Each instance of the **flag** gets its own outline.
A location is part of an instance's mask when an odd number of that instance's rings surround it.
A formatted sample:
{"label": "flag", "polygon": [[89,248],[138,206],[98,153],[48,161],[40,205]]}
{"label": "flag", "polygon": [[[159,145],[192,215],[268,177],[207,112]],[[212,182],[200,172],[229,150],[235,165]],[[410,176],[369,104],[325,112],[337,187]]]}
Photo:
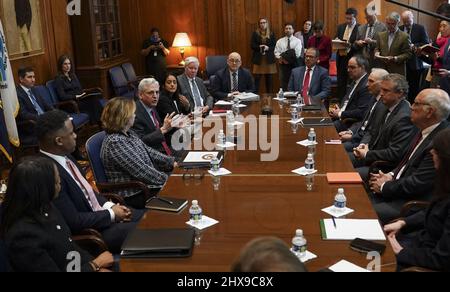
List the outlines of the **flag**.
{"label": "flag", "polygon": [[373,0],[375,1],[371,1],[367,6],[366,10],[369,15],[381,15],[381,0]]}
{"label": "flag", "polygon": [[12,163],[11,146],[18,147],[20,146],[20,142],[15,118],[16,118],[19,111],[19,104],[10,63],[7,52],[6,41],[2,23],[0,19],[0,124],[0,150]]}

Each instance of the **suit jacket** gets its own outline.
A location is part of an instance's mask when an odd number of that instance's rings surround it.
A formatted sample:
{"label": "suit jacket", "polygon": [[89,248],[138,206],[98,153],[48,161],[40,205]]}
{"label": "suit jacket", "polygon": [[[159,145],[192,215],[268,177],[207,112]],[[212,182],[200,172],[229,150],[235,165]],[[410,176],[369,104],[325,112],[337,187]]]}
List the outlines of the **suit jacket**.
{"label": "suit jacket", "polygon": [[[364,47],[360,47],[355,44],[353,45],[357,53],[361,54],[367,58],[368,58],[370,63],[373,68],[376,63],[374,58],[375,50],[376,46],[377,48],[377,43],[373,43],[365,46]],[[373,28],[373,40],[376,40],[376,36],[381,32],[383,32],[387,30],[386,25],[383,23],[378,21],[374,23]],[[369,28],[369,24],[367,24],[359,26],[357,36],[357,40],[365,40]]]}
{"label": "suit jacket", "polygon": [[[182,95],[186,96],[189,100],[191,105],[191,107],[190,111],[193,112],[195,108],[195,106],[194,97],[190,86],[188,76],[187,78],[186,74],[182,74],[177,77],[178,85],[180,87],[180,91]],[[202,79],[201,79],[197,77],[196,76],[195,81],[199,90],[204,103],[204,106],[208,106],[211,110],[214,106],[214,99],[207,90],[204,84]]]}
{"label": "suit jacket", "polygon": [[[232,92],[230,72],[228,68],[220,70],[216,73],[211,85],[211,92],[213,96],[216,100],[223,100],[227,98],[228,94]],[[254,79],[251,73],[246,69],[240,68],[238,72],[238,92],[249,92],[256,93],[256,89]]]}
{"label": "suit jacket", "polygon": [[[161,128],[157,128],[141,101],[137,101],[136,104],[136,115],[135,122],[132,128],[133,130],[145,144],[161,152],[164,150],[162,144],[164,142],[165,138],[160,129]],[[160,123],[160,127],[162,126],[160,116],[156,114],[157,118]]]}
{"label": "suit jacket", "polygon": [[81,256],[81,272],[93,272],[93,267],[88,263],[94,258],[70,240],[71,233],[69,228],[61,215],[56,208],[52,206],[48,211],[46,216],[42,214],[35,218],[30,217],[21,219],[12,226],[5,236],[5,240],[12,270],[16,272],[66,272],[70,260],[67,260],[67,255],[71,252],[78,252]]}
{"label": "suit jacket", "polygon": [[[321,105],[323,100],[327,99],[331,94],[331,80],[329,76],[328,71],[324,68],[317,65],[314,70],[310,85],[309,94],[312,98],[311,102],[316,105]],[[288,87],[289,91],[303,92],[303,85],[305,77],[306,71],[306,66],[294,68],[291,75]]]}
{"label": "suit jacket", "polygon": [[160,118],[162,117],[166,118],[167,114],[171,115],[174,111],[177,114],[182,114],[186,115],[190,114],[190,110],[185,108],[183,104],[180,102],[179,98],[175,98],[171,96],[171,94],[164,90],[161,93],[159,101],[157,107],[157,111]]}
{"label": "suit jacket", "polygon": [[427,211],[419,212],[405,219],[406,227],[420,231],[413,242],[411,246],[406,247],[398,254],[397,258],[398,264],[405,267],[412,266],[417,266],[438,271],[450,271],[450,257],[448,256],[450,252],[450,223],[449,219],[450,207],[450,203],[449,194],[446,194],[444,199],[434,201]]}
{"label": "suit jacket", "polygon": [[253,51],[252,63],[257,65],[261,65],[262,60],[264,56],[263,56],[261,52],[260,45],[266,45],[269,47],[269,51],[266,52],[266,55],[268,64],[273,64],[277,61],[276,60],[274,53],[276,42],[277,41],[274,33],[272,32],[269,39],[268,39],[266,43],[263,43],[263,41],[261,37],[257,32],[253,32],[251,40],[251,47]]}
{"label": "suit jacket", "polygon": [[[367,73],[361,80],[354,91],[350,99],[345,111],[341,114],[341,119],[346,119],[351,118],[355,119],[359,121],[363,119],[367,111],[370,104],[373,104],[374,99],[368,90],[367,84],[369,75]],[[344,101],[351,92],[352,88],[349,88],[347,95]]]}
{"label": "suit jacket", "polygon": [[[427,32],[425,27],[423,25],[417,24],[413,24],[410,34],[410,42],[416,46],[416,47],[420,47],[426,44],[430,44],[430,40]],[[416,54],[412,54],[412,57],[408,60],[407,65],[407,69],[412,70],[422,70],[424,69],[423,62],[420,58],[418,58]],[[405,27],[404,25],[399,27],[400,31],[405,31]]]}
{"label": "suit jacket", "polygon": [[[418,129],[413,125],[410,118],[411,114],[410,104],[406,100],[402,100],[394,110],[385,123],[381,126],[378,137],[369,146],[370,151],[367,154],[365,161],[367,165],[371,165],[374,161],[386,161],[396,165],[399,164],[405,155],[408,149],[412,139],[417,133]],[[383,122],[386,118],[386,114],[383,119]]]}
{"label": "suit jacket", "polygon": [[[21,88],[20,84],[17,88],[17,93],[20,106],[20,109],[18,117],[18,121],[26,121],[31,120],[36,121],[38,118],[38,114],[36,110],[31,102],[29,97],[27,93]],[[44,111],[45,112],[53,110],[52,106],[46,103],[46,101],[32,88],[33,95],[35,96],[37,102]]]}
{"label": "suit jacket", "polygon": [[[406,201],[410,201],[418,199],[429,199],[433,192],[436,173],[431,152],[433,139],[438,133],[447,128],[449,124],[445,121],[440,124],[423,142],[408,162],[404,171],[400,179],[388,182],[384,185],[382,193],[383,198],[390,200],[404,199]],[[398,173],[401,169],[397,168],[393,173]],[[408,154],[414,150],[408,147]]]}
{"label": "suit jacket", "polygon": [[320,41],[317,45],[316,42],[317,38],[314,34],[314,36],[310,37],[306,48],[309,48],[313,47],[319,50],[320,54],[319,61],[319,65],[323,67],[328,70],[330,66],[330,61],[332,54],[332,43],[331,39],[327,36],[323,35],[320,40]]}
{"label": "suit jacket", "polygon": [[[356,144],[357,143],[370,145],[378,137],[381,126],[382,127],[387,110],[386,106],[381,101],[378,101],[371,117],[370,118],[370,112],[366,113],[366,118],[360,123],[355,124],[355,125],[349,129],[352,130],[354,134],[352,138]],[[362,127],[367,120],[368,122],[365,131],[362,130]]]}
{"label": "suit jacket", "polygon": [[396,62],[385,63],[382,61],[380,61],[381,67],[385,69],[390,73],[397,73],[406,76],[406,64],[408,60],[412,57],[412,53],[410,45],[409,35],[402,31],[398,30],[395,35],[394,39],[390,48],[389,47],[388,36],[389,38],[389,32],[387,31],[379,33],[376,38],[377,42],[376,52],[380,52],[380,56],[392,56],[398,58]]}

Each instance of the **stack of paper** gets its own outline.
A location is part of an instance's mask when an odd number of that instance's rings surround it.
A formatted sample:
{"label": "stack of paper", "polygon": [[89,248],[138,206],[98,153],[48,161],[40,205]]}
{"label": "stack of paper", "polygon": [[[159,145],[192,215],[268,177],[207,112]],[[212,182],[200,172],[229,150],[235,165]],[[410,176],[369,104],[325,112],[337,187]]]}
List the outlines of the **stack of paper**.
{"label": "stack of paper", "polygon": [[236,96],[239,100],[244,101],[258,101],[260,100],[260,96],[256,94],[252,93],[242,93]]}
{"label": "stack of paper", "polygon": [[318,145],[318,143],[314,141],[304,140],[300,142],[297,142],[297,144],[305,147],[309,147],[313,146]]}
{"label": "stack of paper", "polygon": [[291,171],[294,173],[302,176],[306,176],[314,174],[318,172],[317,170],[309,170],[304,167]]}
{"label": "stack of paper", "polygon": [[380,241],[385,241],[386,239],[385,235],[381,226],[378,220],[368,220],[346,219],[335,219],[335,225],[332,219],[326,219],[320,221],[322,238],[325,240],[353,240],[359,238],[367,240]]}
{"label": "stack of paper", "polygon": [[219,101],[214,105],[219,106],[232,106],[233,104],[233,102],[225,101],[221,100]]}

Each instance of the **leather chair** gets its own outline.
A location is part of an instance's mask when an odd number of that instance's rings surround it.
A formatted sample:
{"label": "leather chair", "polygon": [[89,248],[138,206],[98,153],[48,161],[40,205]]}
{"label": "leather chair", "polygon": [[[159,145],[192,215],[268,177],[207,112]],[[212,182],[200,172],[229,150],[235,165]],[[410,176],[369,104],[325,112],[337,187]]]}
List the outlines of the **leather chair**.
{"label": "leather chair", "polygon": [[[85,89],[82,91],[86,93],[86,96],[82,98],[85,99],[99,99],[102,106],[103,107],[106,105],[107,101],[103,96],[103,90],[98,87],[94,87],[96,88],[91,88]],[[61,100],[57,93],[54,80],[51,80],[46,83],[46,87],[47,87],[53,99],[59,101]],[[78,101],[76,101],[77,103],[78,105]]]}
{"label": "leather chair", "polygon": [[153,76],[149,75],[141,76],[137,76],[134,69],[133,65],[130,63],[125,63],[121,65],[122,68],[126,78],[127,79],[129,84],[131,84],[136,88],[138,88],[138,86],[141,81],[142,80],[146,78],[153,78]]}
{"label": "leather chair", "polygon": [[110,69],[109,72],[111,80],[115,95],[118,97],[126,97],[132,99],[136,98],[136,88],[133,84],[128,81],[122,68],[122,67],[117,66]]}
{"label": "leather chair", "polygon": [[215,75],[218,71],[227,67],[227,62],[228,56],[220,55],[218,56],[207,56],[206,59],[206,76],[207,80],[205,81],[204,82],[205,86],[209,89],[212,82],[215,77]]}

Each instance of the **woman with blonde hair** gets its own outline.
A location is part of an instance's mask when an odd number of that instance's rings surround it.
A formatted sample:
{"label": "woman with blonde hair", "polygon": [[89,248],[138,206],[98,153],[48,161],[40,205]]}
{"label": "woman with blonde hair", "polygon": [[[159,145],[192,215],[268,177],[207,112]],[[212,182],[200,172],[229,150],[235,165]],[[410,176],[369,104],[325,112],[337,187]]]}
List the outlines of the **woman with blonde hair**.
{"label": "woman with blonde hair", "polygon": [[[105,172],[109,182],[116,183],[124,183],[132,181],[139,181],[147,185],[154,186],[161,186],[166,183],[171,172],[176,165],[174,158],[164,155],[148,146],[130,129],[134,123],[135,117],[136,105],[134,101],[123,97],[119,97],[111,100],[105,107],[102,117],[102,123],[107,134],[104,140],[101,151],[101,158],[104,164]],[[147,199],[135,189],[127,189],[119,193],[125,197],[127,205],[139,209],[143,208]]]}

